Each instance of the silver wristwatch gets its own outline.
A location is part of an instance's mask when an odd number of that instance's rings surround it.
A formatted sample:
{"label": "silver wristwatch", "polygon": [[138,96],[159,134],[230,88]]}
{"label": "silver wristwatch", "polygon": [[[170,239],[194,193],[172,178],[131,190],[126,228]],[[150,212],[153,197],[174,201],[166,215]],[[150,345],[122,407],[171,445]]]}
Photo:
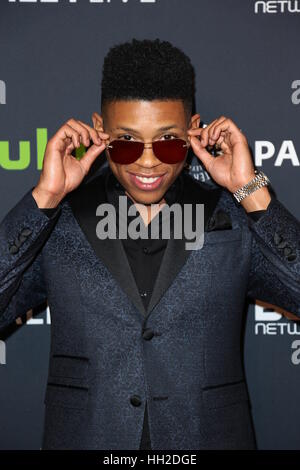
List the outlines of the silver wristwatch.
{"label": "silver wristwatch", "polygon": [[269,179],[261,170],[257,170],[255,169],[254,171],[256,175],[252,180],[242,187],[233,193],[233,195],[238,202],[239,202],[252,193],[258,189],[271,183]]}

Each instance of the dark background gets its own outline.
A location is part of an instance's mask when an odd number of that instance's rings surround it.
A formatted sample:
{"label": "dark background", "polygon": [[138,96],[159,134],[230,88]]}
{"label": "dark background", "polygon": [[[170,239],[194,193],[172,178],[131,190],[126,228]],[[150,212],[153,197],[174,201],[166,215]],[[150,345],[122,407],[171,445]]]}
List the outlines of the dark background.
{"label": "dark background", "polygon": [[[272,13],[264,13],[262,5],[255,14],[255,2],[251,0],[160,0],[148,4],[138,0],[114,0],[95,3],[83,0],[74,3],[61,0],[51,4],[44,3],[1,0],[0,13],[0,80],[2,93],[0,99],[0,220],[38,180],[40,169],[37,163],[36,129],[46,129],[49,139],[68,118],[73,117],[92,125],[91,116],[94,111],[100,112],[100,90],[102,61],[110,46],[133,38],[165,39],[182,49],[191,58],[197,73],[196,110],[206,125],[221,115],[231,117],[247,136],[257,166],[267,174],[279,200],[299,219],[300,214],[298,189],[300,148],[299,126],[300,94],[293,86],[300,88],[299,52],[300,13],[280,10],[280,5],[273,1]],[[263,305],[249,305],[245,337],[245,365],[259,449],[300,449],[300,408],[298,397],[300,381],[297,351],[300,329],[297,322]],[[29,323],[14,327],[4,335],[0,344],[0,449],[38,449],[41,445],[44,406],[43,401],[47,375],[50,329],[45,308],[34,319],[42,324]],[[263,140],[274,146],[274,154],[260,165],[258,147]],[[30,160],[19,168],[20,142],[29,142]],[[210,178],[194,156],[191,173],[205,182]],[[15,169],[8,169],[8,158],[17,165]],[[286,140],[289,150],[283,150]],[[262,334],[263,327],[270,334]],[[278,159],[283,152],[286,158]]]}

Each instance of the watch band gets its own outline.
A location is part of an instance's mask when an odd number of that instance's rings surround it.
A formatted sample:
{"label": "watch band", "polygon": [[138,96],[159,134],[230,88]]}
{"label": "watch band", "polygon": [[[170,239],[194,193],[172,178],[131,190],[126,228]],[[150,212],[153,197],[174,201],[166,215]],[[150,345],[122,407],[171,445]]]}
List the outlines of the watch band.
{"label": "watch band", "polygon": [[252,193],[258,189],[269,184],[270,182],[269,178],[260,170],[255,169],[254,171],[256,176],[249,182],[245,185],[233,193],[233,195],[238,202],[239,202]]}

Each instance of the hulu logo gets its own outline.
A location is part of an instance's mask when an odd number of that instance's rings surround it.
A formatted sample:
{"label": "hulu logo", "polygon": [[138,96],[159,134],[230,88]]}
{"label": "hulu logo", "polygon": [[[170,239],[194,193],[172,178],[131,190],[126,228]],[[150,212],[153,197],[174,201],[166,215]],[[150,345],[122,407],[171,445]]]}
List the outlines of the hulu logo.
{"label": "hulu logo", "polygon": [[[19,159],[10,159],[9,145],[9,141],[0,141],[0,168],[7,170],[24,170],[29,167],[31,160],[31,145],[30,141],[19,141]],[[42,128],[38,128],[36,131],[36,157],[37,169],[40,170],[42,169],[44,155],[47,143],[47,129]],[[82,145],[74,150],[75,154],[75,158],[80,159],[86,151],[84,146]]]}

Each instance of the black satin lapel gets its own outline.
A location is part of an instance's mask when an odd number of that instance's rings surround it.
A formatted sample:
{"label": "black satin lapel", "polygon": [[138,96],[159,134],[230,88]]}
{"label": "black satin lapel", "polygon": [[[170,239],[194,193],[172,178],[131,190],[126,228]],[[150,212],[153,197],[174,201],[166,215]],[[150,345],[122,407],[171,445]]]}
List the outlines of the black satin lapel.
{"label": "black satin lapel", "polygon": [[[185,238],[183,233],[183,239],[169,239],[158,274],[147,310],[147,317],[159,301],[187,260],[192,251],[185,248],[185,243],[189,241],[189,240]],[[216,206],[221,194],[221,188],[211,188],[206,184],[200,183],[188,174],[184,176],[184,182],[183,203],[186,204],[204,204],[204,230],[206,231],[209,220]]]}
{"label": "black satin lapel", "polygon": [[138,290],[137,286],[122,243],[121,239],[106,239],[100,240],[96,234],[96,226],[100,219],[96,214],[96,209],[100,203],[107,202],[104,187],[105,175],[101,174],[91,182],[78,188],[70,193],[67,198],[73,213],[79,225],[98,258],[104,263],[123,290],[141,313],[146,316],[146,311]]}

